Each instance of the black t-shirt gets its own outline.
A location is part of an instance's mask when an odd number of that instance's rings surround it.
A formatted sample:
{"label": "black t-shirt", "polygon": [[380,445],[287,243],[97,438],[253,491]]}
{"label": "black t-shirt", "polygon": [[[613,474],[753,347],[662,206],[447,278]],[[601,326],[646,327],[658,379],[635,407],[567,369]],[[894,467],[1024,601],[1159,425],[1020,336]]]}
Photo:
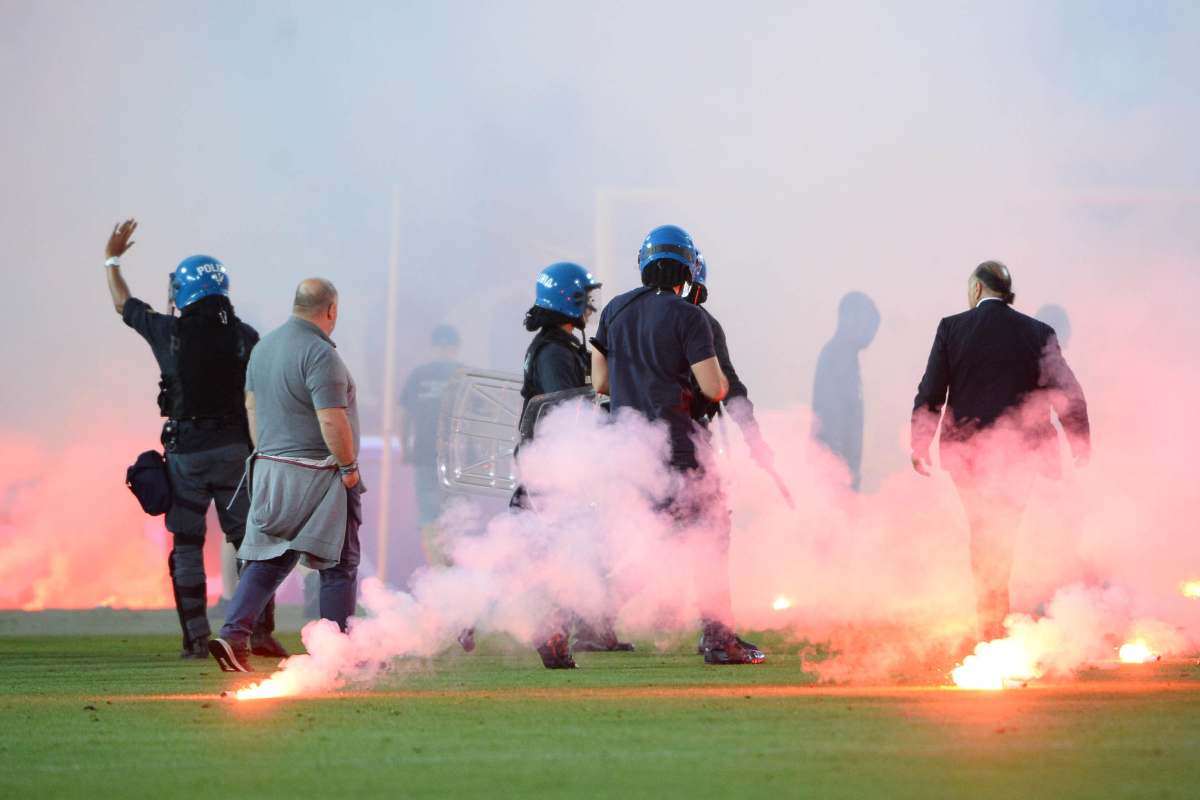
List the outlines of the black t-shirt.
{"label": "black t-shirt", "polygon": [[725,403],[736,398],[743,398],[749,402],[748,389],[737,374],[730,357],[725,333],[719,322],[708,309],[700,306],[712,329],[715,350],[718,361],[729,382],[729,393],[725,399]]}
{"label": "black t-shirt", "polygon": [[[131,297],[125,302],[122,314],[123,321],[149,344],[164,379],[177,378],[180,345],[177,317],[156,312],[144,301]],[[247,438],[244,412],[238,420],[224,422],[215,420],[181,421],[179,425],[176,452],[191,452],[236,443],[245,443]],[[239,319],[246,360],[259,339],[258,331]]]}
{"label": "black t-shirt", "polygon": [[434,361],[416,367],[410,374],[401,393],[400,404],[409,414],[413,432],[413,446],[410,455],[413,463],[425,466],[435,464],[437,459],[437,434],[442,395],[451,378],[461,367],[460,363],[449,361]]}
{"label": "black t-shirt", "polygon": [[151,348],[163,377],[174,377],[177,373],[177,360],[179,348],[179,341],[176,334],[177,318],[173,316],[156,312],[147,304],[139,299],[130,297],[125,303],[122,315],[124,323],[133,329],[145,339]]}
{"label": "black t-shirt", "polygon": [[[758,434],[757,423],[754,417],[754,407],[748,396],[748,389],[739,376],[731,360],[724,330],[719,322],[706,307],[700,306],[712,329],[715,349],[718,362],[729,383],[729,393],[723,401],[725,409],[746,435],[754,437]],[[697,409],[699,421],[704,425],[719,412],[721,405],[702,397]]]}
{"label": "black t-shirt", "polygon": [[691,365],[713,358],[716,353],[711,329],[704,311],[671,292],[642,288],[615,297],[603,310],[596,335],[592,341],[598,351],[605,355],[608,363],[610,392],[613,409],[633,408],[652,420],[664,420],[670,428],[673,465],[683,468],[697,467],[696,450],[692,437],[697,428],[692,419]]}

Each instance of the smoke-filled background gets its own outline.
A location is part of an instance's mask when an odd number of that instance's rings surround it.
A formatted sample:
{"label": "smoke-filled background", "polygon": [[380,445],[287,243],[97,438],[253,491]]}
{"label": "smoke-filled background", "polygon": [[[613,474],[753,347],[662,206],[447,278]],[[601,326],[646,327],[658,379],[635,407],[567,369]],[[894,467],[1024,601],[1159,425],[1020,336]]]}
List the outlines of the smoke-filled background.
{"label": "smoke-filled background", "polygon": [[[6,244],[0,512],[0,607],[169,605],[163,537],[121,485],[125,465],[157,442],[156,369],[148,347],[114,314],[104,283],[102,245],[115,220],[136,215],[142,224],[124,269],[134,294],[163,309],[166,275],[185,255],[206,251],[227,263],[237,312],[263,333],[284,321],[296,280],[317,273],[341,289],[338,347],[358,381],[365,432],[377,432],[381,415],[387,270],[392,235],[400,242],[396,375],[429,358],[429,329],[446,321],[462,330],[465,363],[518,372],[528,336],[520,325],[537,270],[553,260],[579,260],[601,276],[607,298],[636,285],[635,252],[645,231],[667,221],[687,227],[709,259],[711,302],[802,510],[781,513],[772,486],[737,449],[726,467],[734,508],[735,602],[741,615],[759,625],[772,595],[787,594],[813,620],[941,618],[970,605],[965,520],[944,474],[923,482],[908,468],[907,417],[938,319],[964,309],[966,276],[977,262],[996,257],[1012,267],[1019,310],[1058,303],[1070,317],[1065,353],[1088,395],[1096,450],[1089,471],[1038,489],[1026,520],[1014,583],[1016,605],[1029,611],[1081,576],[1124,587],[1131,618],[1144,614],[1196,631],[1196,606],[1179,597],[1178,581],[1200,576],[1200,542],[1194,522],[1198,321],[1193,300],[1200,295],[1200,54],[1200,9],[1191,3],[821,4],[609,3],[594,9],[555,3],[355,4],[340,12],[322,4],[9,3],[0,3],[0,90],[7,121],[0,131],[0,235]],[[818,356],[837,328],[839,300],[853,289],[869,294],[880,314],[878,336],[859,354],[864,412],[862,496],[848,493],[849,476],[808,442]]]}

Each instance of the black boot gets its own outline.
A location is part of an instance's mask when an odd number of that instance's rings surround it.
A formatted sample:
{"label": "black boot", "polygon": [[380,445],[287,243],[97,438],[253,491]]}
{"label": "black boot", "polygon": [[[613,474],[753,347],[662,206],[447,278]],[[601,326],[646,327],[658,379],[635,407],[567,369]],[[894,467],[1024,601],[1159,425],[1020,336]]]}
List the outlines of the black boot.
{"label": "black boot", "polygon": [[210,637],[203,636],[195,640],[185,643],[180,654],[180,659],[201,660],[206,660],[209,656],[209,645]]}
{"label": "black boot", "polygon": [[194,655],[198,651],[205,653],[211,633],[207,617],[206,579],[203,571],[202,540],[173,533],[174,545],[168,556],[168,566],[174,601],[182,632],[182,643],[181,658],[206,657]]}
{"label": "black boot", "polygon": [[575,639],[574,650],[586,652],[626,652],[635,650],[633,644],[620,641],[617,636],[610,620],[605,620],[598,630],[584,619],[577,619],[575,627]]}
{"label": "black boot", "polygon": [[567,637],[560,632],[552,636],[543,644],[538,647],[537,651],[546,669],[575,669],[576,665],[571,653]]}
{"label": "black boot", "polygon": [[765,661],[765,654],[755,645],[740,638],[728,626],[718,622],[706,622],[701,646],[706,664],[726,665],[741,664],[758,664]]}

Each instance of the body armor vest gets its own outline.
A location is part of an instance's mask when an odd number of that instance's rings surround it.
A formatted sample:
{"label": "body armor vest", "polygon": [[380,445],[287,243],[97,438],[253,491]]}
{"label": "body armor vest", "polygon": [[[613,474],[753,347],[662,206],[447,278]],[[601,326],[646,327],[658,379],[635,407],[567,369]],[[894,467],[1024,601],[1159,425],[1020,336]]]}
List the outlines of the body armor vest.
{"label": "body armor vest", "polygon": [[244,415],[244,387],[248,348],[243,336],[241,324],[226,297],[214,296],[200,300],[183,310],[176,326],[177,354],[175,376],[162,375],[160,383],[159,404],[161,415],[175,420],[202,418],[234,418]]}

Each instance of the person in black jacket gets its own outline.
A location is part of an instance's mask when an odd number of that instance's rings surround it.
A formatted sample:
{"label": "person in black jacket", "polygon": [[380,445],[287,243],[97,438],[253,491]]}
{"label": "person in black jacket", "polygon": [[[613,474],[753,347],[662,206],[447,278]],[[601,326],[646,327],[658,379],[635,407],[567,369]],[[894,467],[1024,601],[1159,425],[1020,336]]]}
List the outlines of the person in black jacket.
{"label": "person in black jacket", "polygon": [[919,474],[929,476],[930,447],[940,425],[940,462],[953,478],[967,515],[971,534],[970,553],[975,582],[979,631],[984,640],[1004,637],[1003,622],[1009,611],[1009,582],[1017,530],[1036,474],[1057,478],[1059,461],[1057,432],[1052,423],[1051,409],[1057,414],[1078,465],[1086,464],[1090,450],[1090,432],[1086,402],[1081,387],[1062,354],[1053,328],[1013,309],[1012,279],[1007,267],[991,260],[974,269],[967,284],[969,311],[941,320],[914,402],[912,421],[912,465]]}
{"label": "person in black jacket", "polygon": [[[105,272],[115,311],[149,343],[161,371],[158,406],[165,420],[161,437],[172,498],[165,524],[174,541],[168,564],[183,640],[182,658],[207,659],[211,631],[206,612],[207,591],[203,557],[207,509],[213,501],[226,539],[237,548],[244,537],[248,506],[247,493],[237,491],[250,448],[243,389],[249,353],[259,339],[257,331],[237,318],[229,300],[229,276],[223,264],[210,256],[196,255],[183,260],[172,274],[168,302],[171,313],[155,313],[148,304],[132,296],[120,269],[121,257],[132,247],[136,221],[131,219],[114,227],[106,246]],[[289,654],[272,634],[275,625],[273,600],[256,623],[251,650],[259,655],[281,658]]]}
{"label": "person in black jacket", "polygon": [[696,255],[696,268],[687,297],[688,301],[701,308],[710,326],[719,366],[729,381],[729,392],[723,402],[710,401],[698,390],[696,407],[697,421],[706,426],[715,418],[725,412],[737,423],[755,461],[768,469],[774,464],[774,453],[763,437],[754,413],[754,406],[750,400],[748,388],[740,378],[732,362],[724,328],[705,305],[709,294],[707,283],[707,259],[698,251]]}
{"label": "person in black jacket", "polygon": [[[522,418],[535,398],[590,387],[590,355],[584,342],[576,338],[574,332],[584,330],[589,319],[596,310],[598,292],[602,285],[583,267],[569,262],[558,262],[543,269],[537,277],[535,303],[527,312],[524,323],[527,330],[537,333],[525,353]],[[632,645],[618,641],[610,620],[606,620],[597,628],[581,618],[575,618],[576,649],[587,651],[625,651],[633,649]],[[575,667],[566,630],[552,634],[538,649],[544,665],[551,669]],[[516,490],[510,503],[513,508],[530,509],[530,497],[522,485]],[[533,422],[521,425],[530,437],[533,433]]]}

